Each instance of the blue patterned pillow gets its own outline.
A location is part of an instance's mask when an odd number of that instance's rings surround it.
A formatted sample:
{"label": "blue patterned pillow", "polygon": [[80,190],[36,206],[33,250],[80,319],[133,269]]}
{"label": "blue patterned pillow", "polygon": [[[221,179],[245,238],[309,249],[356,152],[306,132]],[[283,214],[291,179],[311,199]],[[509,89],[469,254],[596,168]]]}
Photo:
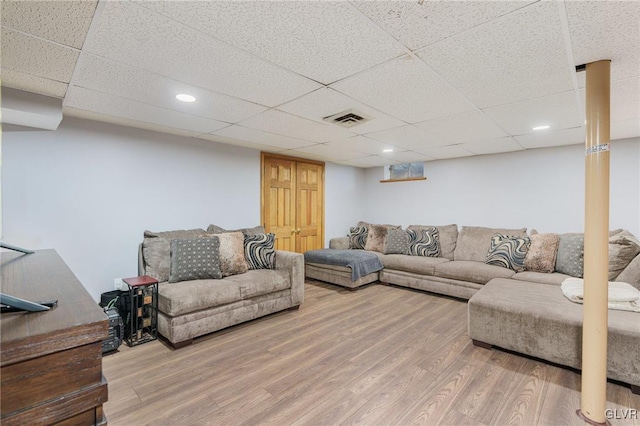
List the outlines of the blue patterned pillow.
{"label": "blue patterned pillow", "polygon": [[261,269],[275,269],[275,251],[274,246],[275,238],[275,234],[270,233],[268,234],[244,235],[244,243],[245,259],[250,270]]}
{"label": "blue patterned pillow", "polygon": [[434,227],[431,227],[417,230],[409,229],[408,228],[407,233],[409,236],[409,243],[408,254],[414,256],[440,257],[441,255],[438,230]]}
{"label": "blue patterned pillow", "polygon": [[368,230],[367,226],[358,226],[350,228],[349,241],[349,249],[364,249],[365,247],[368,234]]}
{"label": "blue patterned pillow", "polygon": [[532,240],[528,237],[518,237],[508,236],[501,234],[496,234],[492,237],[490,246],[485,263],[510,269],[519,272],[524,271],[524,261]]}

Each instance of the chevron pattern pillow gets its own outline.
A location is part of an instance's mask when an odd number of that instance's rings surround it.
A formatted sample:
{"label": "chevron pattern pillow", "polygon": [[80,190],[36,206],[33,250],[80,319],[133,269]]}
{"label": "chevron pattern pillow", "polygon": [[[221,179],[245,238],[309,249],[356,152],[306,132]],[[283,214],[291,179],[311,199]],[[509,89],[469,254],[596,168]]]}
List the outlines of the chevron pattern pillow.
{"label": "chevron pattern pillow", "polygon": [[274,247],[275,239],[275,234],[270,233],[268,234],[244,235],[244,245],[245,259],[250,270],[263,269],[275,269],[275,251]]}
{"label": "chevron pattern pillow", "polygon": [[367,226],[358,226],[350,228],[349,241],[349,249],[364,249],[365,247],[368,234],[368,230]]}
{"label": "chevron pattern pillow", "polygon": [[520,273],[525,270],[524,264],[525,258],[532,240],[528,237],[518,237],[508,236],[501,234],[496,234],[492,237],[490,246],[485,263],[510,269]]}
{"label": "chevron pattern pillow", "polygon": [[408,229],[407,233],[409,236],[409,243],[408,254],[414,256],[439,257],[441,256],[439,237],[438,230],[434,227],[428,227],[430,228],[416,229],[418,230]]}

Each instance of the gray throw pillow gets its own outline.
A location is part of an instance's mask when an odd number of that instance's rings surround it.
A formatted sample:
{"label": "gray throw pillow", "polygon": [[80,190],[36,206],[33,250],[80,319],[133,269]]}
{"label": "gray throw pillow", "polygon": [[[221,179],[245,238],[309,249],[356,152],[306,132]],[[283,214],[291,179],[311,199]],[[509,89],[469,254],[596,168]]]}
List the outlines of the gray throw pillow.
{"label": "gray throw pillow", "polygon": [[508,236],[501,234],[497,234],[492,237],[490,246],[485,263],[510,269],[520,273],[525,270],[524,264],[526,255],[529,249],[531,242],[530,237],[518,237]]}
{"label": "gray throw pillow", "polygon": [[218,237],[202,237],[204,238],[182,239],[175,239],[171,240],[171,261],[169,282],[176,282],[201,279],[222,279],[222,274],[220,268],[220,252],[219,254],[220,241]]}
{"label": "gray throw pillow", "polygon": [[261,269],[275,269],[275,251],[274,246],[275,238],[275,234],[270,233],[268,234],[246,235],[244,237],[244,243],[245,259],[250,270]]}
{"label": "gray throw pillow", "polygon": [[384,254],[407,254],[408,252],[410,239],[407,231],[400,229],[389,229],[387,232],[386,238],[384,242],[383,251]]}
{"label": "gray throw pillow", "polygon": [[408,254],[412,256],[441,257],[439,237],[439,231],[434,227],[416,230],[412,229],[406,230],[409,237],[409,243]]}
{"label": "gray throw pillow", "polygon": [[573,276],[579,278],[583,278],[584,262],[584,235],[576,233],[569,233],[565,234],[561,234],[558,249],[556,264],[555,268],[557,272]]}

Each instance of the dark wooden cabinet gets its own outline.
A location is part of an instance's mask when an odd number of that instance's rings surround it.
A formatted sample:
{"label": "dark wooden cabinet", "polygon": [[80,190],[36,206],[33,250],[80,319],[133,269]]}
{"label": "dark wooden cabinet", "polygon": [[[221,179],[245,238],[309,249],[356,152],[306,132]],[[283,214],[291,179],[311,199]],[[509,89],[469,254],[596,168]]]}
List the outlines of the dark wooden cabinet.
{"label": "dark wooden cabinet", "polygon": [[107,383],[102,374],[102,341],[108,337],[108,318],[60,257],[54,250],[41,250],[29,255],[13,252],[0,252],[1,281],[0,286],[2,293],[33,301],[57,299],[58,305],[48,311],[33,313],[2,313],[0,319],[0,417],[1,425],[72,424],[107,424],[101,405],[107,401]]}

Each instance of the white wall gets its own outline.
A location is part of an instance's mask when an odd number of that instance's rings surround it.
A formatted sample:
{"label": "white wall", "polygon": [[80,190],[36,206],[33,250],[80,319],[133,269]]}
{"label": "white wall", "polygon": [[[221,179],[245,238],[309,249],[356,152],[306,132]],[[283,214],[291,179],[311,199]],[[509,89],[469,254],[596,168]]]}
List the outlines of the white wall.
{"label": "white wall", "polygon": [[[78,119],[65,119],[57,131],[13,131],[3,133],[2,156],[3,242],[34,249],[55,248],[96,300],[102,292],[113,289],[113,278],[137,275],[137,249],[145,229],[157,230],[205,228],[211,223],[230,228],[256,226],[260,219],[260,153],[255,150]],[[363,200],[359,190],[364,180],[364,171],[350,167],[327,164],[325,175],[326,185],[326,212],[325,221],[327,241],[340,229],[357,220],[363,211]]]}
{"label": "white wall", "polygon": [[[376,223],[442,225],[451,223],[495,227],[520,227],[535,228],[541,232],[582,232],[584,225],[584,147],[580,145],[436,161],[424,163],[427,181],[388,183],[379,183],[383,174],[382,168],[367,169],[365,188],[366,195],[364,220]],[[612,141],[611,146],[610,219],[611,229],[621,227],[640,237],[640,137],[629,140]]]}

